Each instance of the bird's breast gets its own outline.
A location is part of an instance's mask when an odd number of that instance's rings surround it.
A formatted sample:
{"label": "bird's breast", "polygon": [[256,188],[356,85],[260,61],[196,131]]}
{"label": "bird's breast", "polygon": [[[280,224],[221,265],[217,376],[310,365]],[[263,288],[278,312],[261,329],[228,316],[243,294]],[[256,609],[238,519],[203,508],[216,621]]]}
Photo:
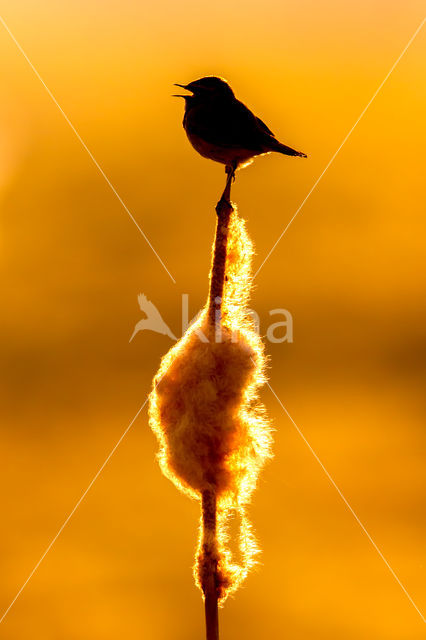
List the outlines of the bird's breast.
{"label": "bird's breast", "polygon": [[234,163],[241,164],[245,164],[254,154],[253,149],[249,149],[236,143],[228,133],[226,119],[221,115],[220,110],[213,109],[206,105],[198,105],[186,110],[183,123],[188,138],[193,147],[200,155],[204,157],[226,165],[230,165]]}

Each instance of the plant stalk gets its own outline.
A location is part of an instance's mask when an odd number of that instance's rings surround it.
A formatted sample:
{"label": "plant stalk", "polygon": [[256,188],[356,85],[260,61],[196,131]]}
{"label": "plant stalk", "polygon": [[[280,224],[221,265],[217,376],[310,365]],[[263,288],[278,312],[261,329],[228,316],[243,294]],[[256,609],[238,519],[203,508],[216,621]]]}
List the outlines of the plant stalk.
{"label": "plant stalk", "polygon": [[204,595],[205,606],[206,640],[219,640],[218,608],[217,567],[216,538],[216,496],[214,490],[205,490],[202,495],[203,543],[202,541],[203,557],[203,582],[202,586]]}
{"label": "plant stalk", "polygon": [[229,170],[225,188],[221,197],[216,207],[217,219],[216,231],[210,287],[209,298],[209,320],[216,328],[221,321],[221,307],[225,277],[228,231],[230,218],[233,208],[230,199],[230,190],[232,181],[234,177],[234,172]]}
{"label": "plant stalk", "polygon": [[[202,525],[203,529],[202,552],[202,586],[205,603],[206,640],[219,640],[218,605],[218,585],[217,564],[218,560],[216,535],[217,513],[217,503],[215,490],[203,490],[202,497]],[[222,301],[226,272],[227,241],[230,217],[233,209],[230,199],[231,184],[234,177],[234,172],[231,168],[227,168],[228,175],[224,191],[216,207],[217,220],[209,296],[208,313],[209,322],[215,327],[216,336],[221,327],[222,313]]]}

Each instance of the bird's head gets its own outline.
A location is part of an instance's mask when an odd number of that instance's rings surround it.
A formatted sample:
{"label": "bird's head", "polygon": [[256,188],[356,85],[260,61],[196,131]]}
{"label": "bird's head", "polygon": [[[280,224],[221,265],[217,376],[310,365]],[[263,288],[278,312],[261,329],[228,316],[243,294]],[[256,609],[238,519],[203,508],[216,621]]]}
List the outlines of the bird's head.
{"label": "bird's head", "polygon": [[180,95],[176,97],[190,98],[194,97],[196,98],[205,99],[229,97],[233,97],[234,95],[232,90],[228,83],[222,78],[211,76],[207,76],[196,80],[186,85],[177,84],[175,85],[185,89],[193,94],[192,96],[184,95]]}

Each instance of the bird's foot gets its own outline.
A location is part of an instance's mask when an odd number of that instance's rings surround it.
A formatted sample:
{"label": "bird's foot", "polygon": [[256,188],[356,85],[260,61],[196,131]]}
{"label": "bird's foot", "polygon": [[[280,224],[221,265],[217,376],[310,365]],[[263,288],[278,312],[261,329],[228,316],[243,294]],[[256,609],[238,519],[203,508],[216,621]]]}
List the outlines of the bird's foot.
{"label": "bird's foot", "polygon": [[234,182],[236,178],[235,171],[236,173],[236,166],[234,165],[228,165],[225,167],[225,171],[228,176],[232,179],[232,182]]}

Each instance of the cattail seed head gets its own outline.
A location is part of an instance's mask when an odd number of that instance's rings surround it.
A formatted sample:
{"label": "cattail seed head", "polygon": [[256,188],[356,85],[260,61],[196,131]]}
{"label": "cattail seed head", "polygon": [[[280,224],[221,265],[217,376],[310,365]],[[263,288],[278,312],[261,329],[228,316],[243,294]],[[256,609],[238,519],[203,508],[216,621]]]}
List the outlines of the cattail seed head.
{"label": "cattail seed head", "polygon": [[[250,289],[252,246],[243,222],[234,210],[230,218],[226,263],[226,273],[220,317],[213,323],[206,307],[198,320],[162,359],[150,398],[150,424],[159,441],[159,460],[162,470],[179,489],[196,499],[200,499],[204,492],[213,492],[216,497],[218,518],[215,540],[203,550],[203,536],[200,537],[196,574],[198,584],[202,584],[203,565],[210,553],[218,567],[219,583],[219,599],[223,600],[244,578],[253,562],[257,550],[244,509],[254,489],[259,472],[266,459],[271,456],[271,432],[263,407],[258,400],[257,392],[264,379],[265,361],[262,342],[255,332],[247,308]],[[225,520],[231,509],[237,510],[240,517],[240,550],[242,557],[241,567],[234,565],[226,545]],[[199,329],[207,337],[207,343],[199,339]]]}

